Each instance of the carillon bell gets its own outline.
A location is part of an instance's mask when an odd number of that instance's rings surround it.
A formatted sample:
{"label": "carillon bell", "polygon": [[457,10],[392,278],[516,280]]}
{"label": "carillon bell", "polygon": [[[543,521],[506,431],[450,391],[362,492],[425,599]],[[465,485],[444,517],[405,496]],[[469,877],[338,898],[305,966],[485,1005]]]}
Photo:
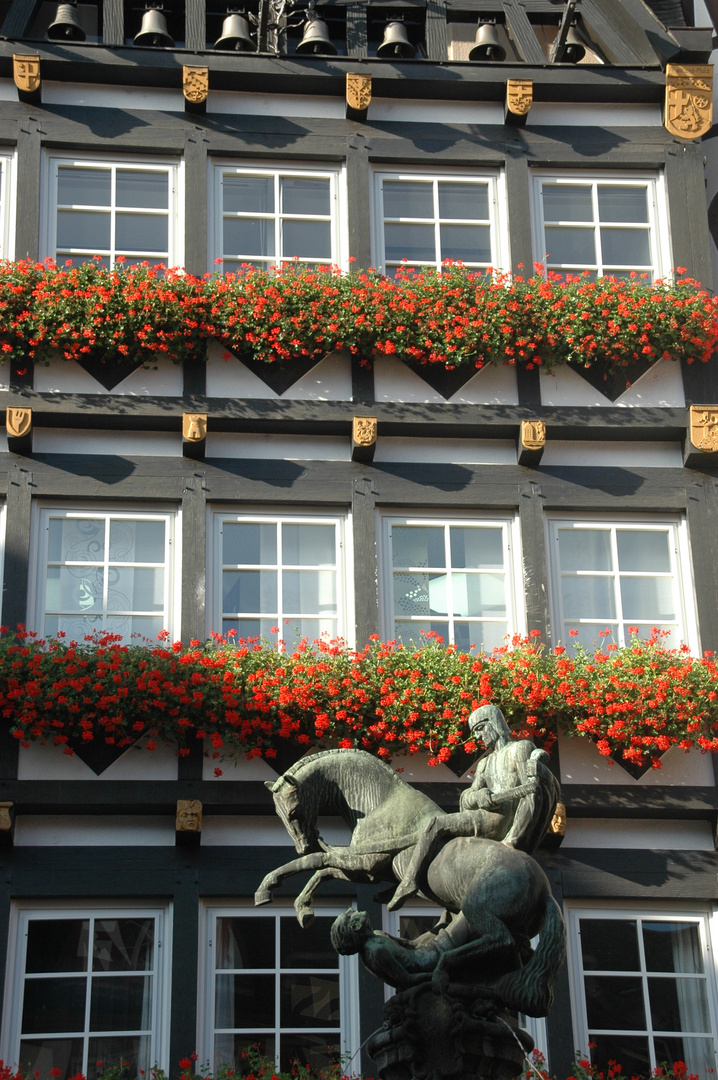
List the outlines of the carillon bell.
{"label": "carillon bell", "polygon": [[141,29],[134,39],[134,44],[140,46],[149,46],[169,48],[174,46],[174,41],[168,32],[167,22],[162,10],[154,7],[148,7],[143,15]]}
{"label": "carillon bell", "polygon": [[237,12],[228,13],[223,22],[221,36],[215,43],[214,48],[220,50],[249,51],[255,51],[255,44],[251,36],[248,22],[244,15]]}
{"label": "carillon bell", "polygon": [[575,64],[579,63],[586,56],[586,50],[578,35],[574,24],[572,24],[568,32],[562,58],[563,62]]}
{"label": "carillon bell", "polygon": [[500,62],[506,59],[506,51],[500,43],[495,24],[488,22],[480,22],[477,29],[475,43],[469,54],[469,61],[491,61]]}
{"label": "carillon bell", "polygon": [[416,53],[415,47],[410,43],[404,23],[400,21],[389,21],[386,26],[382,43],[377,50],[377,56],[381,58],[391,57],[404,58],[413,58]]}
{"label": "carillon bell", "polygon": [[337,54],[337,49],[330,39],[326,22],[318,17],[310,5],[304,27],[302,39],[296,47],[296,54],[328,55],[333,56]]}
{"label": "carillon bell", "polygon": [[86,37],[85,30],[80,26],[75,3],[58,3],[55,19],[48,28],[47,35],[50,40],[84,41]]}

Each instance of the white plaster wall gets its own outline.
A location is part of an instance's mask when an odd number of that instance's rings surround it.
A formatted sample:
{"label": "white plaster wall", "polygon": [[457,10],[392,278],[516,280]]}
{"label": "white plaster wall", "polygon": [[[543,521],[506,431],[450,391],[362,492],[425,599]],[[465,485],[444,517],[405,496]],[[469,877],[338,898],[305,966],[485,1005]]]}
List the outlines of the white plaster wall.
{"label": "white plaster wall", "polygon": [[652,467],[673,468],[681,468],[683,460],[680,443],[658,442],[644,442],[553,441],[549,439],[541,459],[541,467],[557,465],[648,468]]}
{"label": "white plaster wall", "polygon": [[595,390],[590,384],[568,366],[564,365],[552,369],[550,372],[540,371],[541,404],[545,406],[564,406],[568,405],[585,406],[606,406],[611,407],[612,403],[609,398]]}
{"label": "white plaster wall", "polygon": [[598,126],[603,127],[662,126],[662,108],[656,104],[643,105],[639,104],[588,104],[571,102],[549,103],[534,102],[527,117],[527,127],[548,126]]}
{"label": "white plaster wall", "polygon": [[351,445],[348,437],[279,436],[271,434],[245,434],[225,432],[217,433],[208,432],[206,440],[206,458],[302,460],[331,460],[348,461],[351,457]]}
{"label": "white plaster wall", "polygon": [[[207,360],[207,397],[279,399],[280,395],[276,394],[267,384],[218,343],[214,341],[209,344]],[[327,356],[282,395],[282,400],[352,400],[351,368],[351,359],[347,353],[332,353]]]}
{"label": "white plaster wall", "polygon": [[[265,761],[259,757],[249,759],[243,754],[231,759],[213,758],[211,749],[206,749],[203,764],[203,780],[215,780],[221,782],[231,781],[236,782],[276,780],[278,773]],[[215,776],[215,769],[221,770],[220,775]]]}
{"label": "white plaster wall", "polygon": [[3,364],[0,368],[0,392],[5,391],[9,391],[10,387],[9,377],[10,379],[10,369],[8,364]]}
{"label": "white plaster wall", "polygon": [[158,360],[156,369],[139,368],[131,373],[110,391],[77,364],[57,357],[47,365],[37,364],[34,371],[34,390],[47,393],[89,393],[110,396],[181,396],[183,392],[183,380],[182,367],[165,358]]}
{"label": "white plaster wall", "polygon": [[175,842],[175,818],[166,816],[153,818],[142,816],[125,816],[113,815],[92,817],[87,815],[65,815],[61,817],[33,815],[17,815],[14,840],[15,846],[100,847],[114,847],[173,846]]}
{"label": "white plaster wall", "polygon": [[661,769],[650,769],[637,780],[609,758],[602,756],[591,739],[584,737],[571,737],[559,734],[559,751],[562,783],[589,785],[615,785],[644,787],[670,785],[690,787],[699,786],[712,787],[715,783],[711,754],[703,754],[694,749],[687,753],[675,746],[661,757]]}
{"label": "white plaster wall", "polygon": [[685,407],[685,400],[679,361],[661,360],[651,367],[614,402],[591,386],[585,379],[568,365],[562,365],[548,372],[540,371],[541,403],[547,406],[636,406]]}
{"label": "white plaster wall", "polygon": [[[418,753],[414,755],[396,755],[387,762],[397,771],[403,780],[409,782],[451,782],[457,784],[456,800],[457,806],[461,787],[465,786],[466,780],[459,780],[454,772],[443,764],[432,766],[428,764],[430,755],[426,753]],[[473,770],[474,760],[466,754],[466,772]]]}
{"label": "white plaster wall", "polygon": [[305,375],[284,392],[282,400],[350,401],[352,397],[351,358],[349,353],[330,353]]}
{"label": "white plaster wall", "polygon": [[714,850],[711,824],[707,821],[655,820],[578,819],[568,818],[566,834],[561,847],[562,851],[572,848],[594,848],[656,850]]}
{"label": "white plaster wall", "polygon": [[185,104],[181,88],[173,89],[112,86],[97,84],[79,84],[52,82],[43,79],[42,91],[43,103],[51,105],[82,105],[86,107],[177,112],[182,112]]}
{"label": "white plaster wall", "polygon": [[218,113],[242,116],[278,116],[283,117],[298,116],[345,120],[345,98],[322,96],[250,93],[227,91],[209,91],[206,108],[208,114]]}
{"label": "white plaster wall", "polygon": [[367,117],[371,121],[388,121],[415,122],[419,124],[440,123],[482,125],[504,124],[503,103],[498,103],[474,101],[466,102],[457,101],[407,100],[388,98],[372,98]]}
{"label": "white plaster wall", "polygon": [[[202,846],[285,846],[294,850],[294,846],[282,822],[274,816],[205,815],[203,819],[202,834]],[[320,818],[319,825],[321,836],[330,845],[347,846],[352,836],[349,829],[339,818]]]}
{"label": "white plaster wall", "polygon": [[84,429],[80,431],[67,429],[37,428],[33,434],[33,452],[39,454],[49,453],[68,454],[130,456],[152,456],[167,457],[182,456],[181,433],[104,431]]}
{"label": "white plaster wall", "polygon": [[515,365],[497,365],[489,364],[480,370],[458,391],[448,399],[452,403],[485,404],[518,404],[518,393],[516,371]]}
{"label": "white plaster wall", "polygon": [[141,741],[131,747],[99,776],[77,756],[65,754],[61,747],[47,744],[32,743],[27,747],[19,747],[18,780],[87,780],[91,781],[114,780],[177,780],[177,755],[172,747],[160,746],[154,751],[147,751]]}
{"label": "white plaster wall", "polygon": [[[376,401],[436,403],[442,403],[446,399],[437,391],[433,390],[423,378],[394,356],[380,356],[374,360],[375,386]],[[459,390],[448,399],[453,403],[484,404],[518,404],[518,396],[515,366],[507,365],[496,366],[489,364],[480,370]]]}
{"label": "white plaster wall", "polygon": [[375,462],[417,462],[467,464],[515,464],[517,457],[516,444],[510,440],[478,440],[381,437],[376,441]]}

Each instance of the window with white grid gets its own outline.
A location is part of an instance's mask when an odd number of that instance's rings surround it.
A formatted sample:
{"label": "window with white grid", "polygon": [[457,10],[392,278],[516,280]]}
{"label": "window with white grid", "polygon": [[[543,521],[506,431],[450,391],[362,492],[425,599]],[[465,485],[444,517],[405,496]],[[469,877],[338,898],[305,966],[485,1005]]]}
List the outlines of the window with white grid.
{"label": "window with white grid", "polygon": [[619,1063],[625,1076],[649,1076],[654,1068],[679,1061],[686,1063],[688,1074],[712,1075],[716,1066],[716,1000],[708,914],[691,910],[667,912],[665,908],[626,910],[587,906],[569,910],[569,944],[575,1007],[575,1033],[579,1047],[607,1076],[609,1060]]}
{"label": "window with white grid", "polygon": [[616,175],[602,179],[584,177],[579,174],[562,176],[537,175],[535,179],[536,255],[538,261],[545,263],[548,270],[562,274],[579,274],[587,270],[592,278],[599,276],[629,277],[633,272],[653,280],[671,270],[666,231],[667,216],[662,176],[638,177]]}
{"label": "window with white grid", "polygon": [[1,153],[0,158],[0,259],[13,259],[14,241],[15,211],[15,157],[8,153]]}
{"label": "window with white grid", "polygon": [[467,519],[443,520],[431,518],[387,516],[383,523],[384,605],[387,636],[402,642],[420,644],[427,633],[432,632],[463,650],[490,649],[505,642],[506,635],[517,631],[519,621],[516,569],[514,565],[516,524],[512,519],[496,520]]}
{"label": "window with white grid", "polygon": [[179,215],[181,204],[178,193],[180,168],[177,162],[161,163],[130,159],[110,161],[88,157],[79,159],[50,156],[47,160],[46,235],[45,245],[48,254],[62,264],[70,260],[78,264],[96,259],[104,266],[127,265],[146,262],[152,265],[180,266],[183,260],[180,240]]}
{"label": "window with white grid", "polygon": [[556,519],[550,522],[555,637],[563,642],[579,641],[590,650],[605,640],[623,645],[630,639],[633,626],[641,637],[649,637],[654,628],[663,631],[662,640],[671,647],[685,642],[697,647],[690,580],[686,576],[688,558],[685,522],[629,520],[620,522]]}
{"label": "window with white grid", "polygon": [[38,526],[38,568],[36,578],[36,624],[42,635],[55,635],[61,631],[71,638],[82,640],[85,635],[98,631],[120,634],[125,642],[153,639],[163,630],[172,631],[174,603],[173,514],[48,508],[40,511]]}
{"label": "window with white grid", "polygon": [[506,253],[502,251],[501,237],[506,235],[505,221],[502,228],[503,178],[495,173],[485,175],[450,173],[432,176],[414,173],[376,173],[375,180],[375,210],[376,262],[385,274],[392,276],[404,265],[415,267],[432,266],[439,269],[446,260],[461,262],[471,269],[478,270],[507,265]]}
{"label": "window with white grid", "polygon": [[104,1070],[127,1060],[129,1080],[149,1076],[152,1065],[166,1061],[168,963],[170,951],[166,936],[166,910],[154,908],[101,906],[40,908],[19,906],[14,917],[15,932],[11,945],[13,994],[8,996],[3,1052],[7,1062],[19,1063],[30,1077],[36,1069],[45,1077],[54,1068],[60,1080],[81,1074],[92,1080]]}
{"label": "window with white grid", "polygon": [[294,261],[315,266],[342,263],[342,228],[343,174],[341,168],[302,169],[215,165],[214,170],[214,231],[210,254],[210,270],[235,271],[244,265],[267,270],[286,261]]}

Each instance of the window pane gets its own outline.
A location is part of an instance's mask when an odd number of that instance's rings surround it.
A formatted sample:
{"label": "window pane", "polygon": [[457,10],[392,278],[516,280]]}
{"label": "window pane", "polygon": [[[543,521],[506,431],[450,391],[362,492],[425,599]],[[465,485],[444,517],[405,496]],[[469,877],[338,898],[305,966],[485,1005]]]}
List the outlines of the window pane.
{"label": "window pane", "polygon": [[222,182],[223,200],[223,208],[225,212],[260,213],[274,214],[274,181],[272,177],[254,176],[235,176],[224,174]]}
{"label": "window pane", "polygon": [[608,577],[588,576],[579,577],[562,577],[561,582],[564,616],[568,619],[614,619],[616,615],[613,579]]}
{"label": "window pane", "polygon": [[120,250],[160,253],[166,251],[168,247],[168,219],[166,215],[143,214],[135,214],[125,212],[116,214],[116,230],[115,249]]}
{"label": "window pane", "polygon": [[27,938],[26,973],[40,973],[82,971],[87,971],[88,951],[89,919],[32,919],[28,925]]}
{"label": "window pane", "polygon": [[593,222],[592,198],[591,187],[587,185],[549,184],[544,184],[542,189],[543,197],[544,217],[545,221],[562,221]]}
{"label": "window pane", "polygon": [[598,190],[599,221],[604,222],[621,222],[648,223],[647,189],[643,187],[600,184]]}
{"label": "window pane", "polygon": [[411,263],[415,262],[436,261],[435,233],[433,225],[407,224],[391,224],[387,223],[384,230],[385,236],[385,254],[387,259],[394,261],[405,259]]}
{"label": "window pane", "polygon": [[58,205],[101,206],[109,207],[111,203],[111,173],[110,169],[59,166],[58,171]]}
{"label": "window pane", "polygon": [[452,225],[442,224],[440,228],[441,258],[458,260],[465,262],[491,262],[491,244],[490,227],[486,225]]}
{"label": "window pane", "polygon": [[58,248],[65,249],[71,248],[88,250],[92,253],[98,253],[110,247],[110,236],[111,218],[108,213],[91,211],[58,210],[57,217],[57,242]]}
{"label": "window pane", "polygon": [[502,568],[504,563],[503,534],[501,528],[476,528],[451,526],[450,531],[451,565],[454,569],[481,569]]}
{"label": "window pane", "polygon": [[23,1005],[22,1030],[24,1034],[51,1032],[83,1032],[85,1023],[85,1009],[87,980],[84,976],[76,977],[26,978]]}
{"label": "window pane", "polygon": [[452,613],[456,616],[487,616],[506,617],[505,575],[489,574],[452,574]]}
{"label": "window pane", "polygon": [[94,567],[56,567],[50,566],[47,571],[45,608],[46,612],[90,612],[103,610],[103,589],[104,575],[102,570]]}
{"label": "window pane", "polygon": [[329,1034],[325,1036],[296,1033],[283,1034],[281,1038],[280,1065],[282,1069],[289,1071],[293,1062],[297,1060],[308,1065],[314,1075],[323,1070],[327,1070],[340,1060],[340,1040],[338,1031],[335,1035]]}
{"label": "window pane", "polygon": [[165,557],[165,521],[141,520],[130,521],[114,520],[110,524],[110,548],[109,557],[111,561],[143,563],[164,563]]}
{"label": "window pane", "polygon": [[671,578],[621,577],[621,593],[624,618],[634,620],[672,620],[676,618],[674,607],[672,582]]}
{"label": "window pane", "polygon": [[508,632],[508,626],[506,622],[472,622],[468,623],[454,622],[454,642],[460,650],[467,652],[478,649],[489,652],[495,648],[506,644],[506,639]]}
{"label": "window pane", "polygon": [[666,1031],[685,1031],[708,1032],[711,1028],[707,1000],[705,980],[692,978],[673,979],[668,977],[648,979],[652,1024],[655,1029]]}
{"label": "window pane", "polygon": [[330,181],[326,179],[308,179],[283,177],[280,181],[281,210],[284,214],[330,216]]}
{"label": "window pane", "polygon": [[95,922],[93,954],[93,971],[132,971],[151,970],[153,966],[154,918],[133,919],[102,919]]}
{"label": "window pane", "polygon": [[108,609],[114,611],[131,611],[160,612],[164,610],[164,591],[165,577],[163,568],[110,568],[108,584]]}
{"label": "window pane", "polygon": [[275,920],[272,918],[250,917],[222,917],[217,919],[217,968],[273,968],[275,964]]}
{"label": "window pane", "polygon": [[253,256],[268,257],[275,257],[275,226],[274,219],[233,218],[225,218],[223,222],[223,252],[249,257]]}
{"label": "window pane", "polygon": [[81,1072],[83,1064],[83,1052],[84,1046],[82,1038],[59,1039],[43,1039],[23,1038],[20,1043],[19,1061],[30,1076],[37,1070],[43,1075],[49,1075],[50,1068],[56,1068],[60,1070],[59,1080],[67,1080]]}
{"label": "window pane", "polygon": [[142,1080],[149,1075],[153,1063],[151,1059],[151,1038],[147,1035],[124,1035],[119,1035],[89,1038],[88,1043],[88,1057],[87,1080],[94,1080],[114,1066],[119,1066],[122,1061],[129,1062],[128,1076]]}
{"label": "window pane", "polygon": [[445,567],[444,530],[442,526],[404,526],[394,525],[391,530],[393,567],[438,567]]}
{"label": "window pane", "polygon": [[299,221],[285,218],[282,223],[282,258],[291,258],[295,256],[305,258],[331,259],[331,222],[313,221]]}
{"label": "window pane", "polygon": [[584,970],[592,970],[639,971],[640,967],[636,920],[592,919],[581,918],[580,923],[580,932],[583,966]]}
{"label": "window pane", "polygon": [[243,1056],[248,1049],[256,1048],[257,1052],[273,1061],[275,1057],[275,1038],[273,1033],[261,1032],[236,1034],[219,1034],[215,1036],[214,1047],[215,1069],[219,1065],[227,1065],[240,1070],[240,1076],[246,1076],[247,1064]]}
{"label": "window pane", "polygon": [[281,1025],[288,1027],[308,1027],[313,1028],[338,1027],[340,1021],[339,976],[327,974],[294,974],[280,976],[280,1007]]}
{"label": "window pane", "polygon": [[714,1076],[716,1048],[712,1039],[708,1039],[662,1036],[654,1036],[654,1043],[656,1060],[660,1062],[667,1062],[684,1061],[687,1066],[687,1074],[696,1074],[703,1079]]}
{"label": "window pane", "polygon": [[148,1029],[151,1025],[151,1005],[152,977],[124,976],[96,977],[92,980],[90,1019],[91,1029],[99,1031],[134,1030]]}
{"label": "window pane", "polygon": [[702,973],[704,969],[700,944],[699,929],[697,923],[663,922],[649,922],[644,920],[642,926],[647,970],[654,971],[692,973]]}
{"label": "window pane", "polygon": [[592,229],[567,227],[547,226],[545,230],[545,239],[548,261],[562,264],[591,265],[596,263],[594,233]]}
{"label": "window pane", "polygon": [[559,528],[558,533],[560,563],[562,571],[606,571],[612,569],[610,531],[606,529],[567,529]]}
{"label": "window pane", "polygon": [[222,526],[222,559],[224,564],[265,565],[277,565],[277,529],[275,524],[224,522]]}
{"label": "window pane", "polygon": [[255,974],[218,975],[216,979],[215,1024],[217,1028],[237,1028],[274,1027],[275,1017],[275,974]]}
{"label": "window pane", "polygon": [[336,969],[338,965],[338,957],[331,946],[329,931],[335,917],[326,917],[318,916],[309,928],[302,930],[295,917],[281,918],[280,922],[281,944],[281,954],[280,963],[283,968],[329,968]]}
{"label": "window pane", "polygon": [[305,524],[283,523],[282,528],[282,540],[283,562],[290,565],[307,566],[334,565],[336,560],[335,529],[334,524]]}
{"label": "window pane", "polygon": [[121,207],[130,207],[150,209],[168,209],[169,205],[168,191],[169,187],[169,178],[166,172],[124,169],[118,169],[116,175],[116,206]]}
{"label": "window pane", "polygon": [[283,574],[282,595],[282,603],[285,614],[337,614],[336,588],[336,576],[333,570],[307,571],[285,570]]}
{"label": "window pane", "polygon": [[602,261],[605,265],[620,264],[639,268],[651,266],[651,260],[649,234],[647,230],[613,228],[609,229],[601,228]]}
{"label": "window pane", "polygon": [[164,616],[124,615],[115,616],[108,613],[105,619],[105,627],[107,632],[120,634],[126,642],[131,638],[137,639],[138,644],[142,641],[153,641],[162,630],[166,629]]}
{"label": "window pane", "polygon": [[[589,1033],[589,1040],[596,1045],[591,1049],[591,1060],[604,1075],[608,1076],[609,1060],[621,1063],[624,1074],[628,1076],[646,1077],[650,1075],[650,1058],[647,1037],[616,1034],[609,1035]],[[658,1060],[667,1060],[664,1056]]]}
{"label": "window pane", "polygon": [[627,1030],[646,1029],[641,977],[635,977],[586,975],[585,980],[587,1015],[589,1028]]}
{"label": "window pane", "polygon": [[617,529],[616,533],[619,567],[621,571],[655,572],[669,572],[671,568],[669,546],[669,533],[659,531],[634,530]]}
{"label": "window pane", "polygon": [[449,624],[438,619],[410,621],[395,619],[394,634],[396,640],[404,644],[424,645],[423,635],[431,632],[437,634],[447,643],[449,639]]}
{"label": "window pane", "polygon": [[84,519],[74,520],[70,518],[64,519],[52,518],[48,524],[48,558],[50,562],[71,561],[102,561],[104,557],[104,546],[105,524],[102,519]]}
{"label": "window pane", "polygon": [[489,216],[488,184],[480,183],[459,183],[439,182],[438,186],[439,198],[439,211],[441,219],[487,220]]}
{"label": "window pane", "polygon": [[432,219],[434,215],[433,202],[433,185],[431,181],[384,180],[383,186],[384,218],[425,218]]}
{"label": "window pane", "polygon": [[277,571],[249,570],[245,571],[225,570],[222,575],[222,586],[223,590],[222,609],[226,612],[234,611],[238,613],[277,613]]}
{"label": "window pane", "polygon": [[398,573],[394,575],[393,584],[394,612],[406,616],[428,616],[432,614],[448,614],[446,595],[446,574],[436,575]]}

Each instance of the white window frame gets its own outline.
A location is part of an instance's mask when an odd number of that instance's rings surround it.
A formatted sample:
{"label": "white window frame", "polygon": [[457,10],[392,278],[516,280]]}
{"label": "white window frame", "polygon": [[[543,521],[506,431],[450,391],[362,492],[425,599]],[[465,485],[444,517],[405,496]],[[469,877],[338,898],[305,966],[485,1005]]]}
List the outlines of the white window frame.
{"label": "white window frame", "polygon": [[[416,264],[407,259],[406,265],[418,269],[422,266],[431,266],[440,271],[442,262],[449,256],[441,254],[440,239],[440,219],[438,201],[438,182],[465,182],[488,183],[489,191],[489,221],[491,240],[491,259],[490,264],[467,265],[473,271],[480,272],[487,265],[497,270],[510,267],[508,212],[505,174],[503,170],[467,170],[451,169],[433,170],[413,168],[382,169],[374,170],[372,187],[373,263],[383,273],[387,273],[385,252],[383,198],[383,181],[388,180],[415,181],[433,181],[435,247],[435,259]],[[425,225],[429,219],[416,219]]]}
{"label": "white window frame", "polygon": [[[42,637],[46,613],[45,606],[48,554],[48,521],[55,517],[95,519],[103,516],[106,520],[160,520],[165,522],[165,564],[163,627],[174,640],[179,637],[181,557],[181,509],[158,511],[114,505],[83,506],[52,503],[34,505],[31,532],[30,587],[28,605],[28,622]],[[96,630],[102,631],[107,613],[104,603],[101,621]],[[105,589],[109,586],[105,575]],[[105,561],[110,556],[106,550]],[[78,564],[87,565],[82,559]],[[147,613],[155,617],[159,613]]]}
{"label": "white window frame", "polygon": [[[648,232],[652,263],[651,267],[635,271],[639,274],[648,272],[653,280],[669,275],[672,268],[668,207],[664,174],[662,172],[610,171],[597,172],[532,170],[533,181],[532,188],[535,262],[545,264],[548,271],[564,274],[580,275],[585,268],[603,276],[605,262],[601,259],[600,224],[598,214],[597,192],[600,185],[646,188],[649,220],[644,229]],[[547,247],[542,193],[543,183],[572,185],[583,184],[592,187],[593,225],[566,221],[565,225],[580,228],[592,228],[598,260],[589,267],[579,264],[547,263],[547,255],[551,254]],[[605,270],[606,275],[623,272],[615,263],[613,267]],[[612,224],[603,224],[603,228],[610,228]],[[626,266],[626,272],[634,268]]]}
{"label": "white window frame", "polygon": [[[519,523],[517,514],[493,515],[478,515],[416,514],[386,511],[381,514],[379,521],[381,537],[378,562],[381,625],[383,637],[391,639],[395,637],[395,618],[393,596],[393,565],[391,547],[391,530],[394,525],[426,526],[430,527],[443,526],[445,530],[446,573],[449,580],[452,570],[450,563],[450,531],[451,526],[466,527],[500,527],[503,531],[504,569],[507,588],[507,636],[525,632],[526,626],[521,558],[521,544]],[[450,615],[431,617],[432,621],[449,622],[449,636],[443,644],[453,644],[453,623],[456,618],[466,622],[468,617]],[[475,617],[476,622],[504,620]],[[481,641],[471,641],[479,651],[481,647]],[[417,625],[430,618],[416,617]],[[419,643],[419,630],[415,642]]]}
{"label": "white window frame", "polygon": [[[122,900],[116,904],[106,900],[82,902],[56,900],[51,902],[43,901],[15,901],[11,907],[8,954],[5,982],[4,1008],[0,1056],[6,1062],[17,1066],[20,1047],[26,953],[27,931],[29,920],[134,918],[153,917],[155,921],[155,957],[151,1033],[150,1062],[167,1071],[169,1064],[170,1002],[172,947],[172,902],[159,906]],[[87,1014],[84,1035],[86,1060],[91,1036]],[[65,1032],[47,1034],[47,1038],[61,1038]],[[89,965],[88,976],[93,975]]]}
{"label": "white window frame", "polygon": [[[223,272],[223,223],[224,217],[222,188],[223,178],[225,174],[271,177],[274,181],[275,207],[273,213],[264,215],[267,220],[275,219],[275,257],[247,256],[247,262],[265,262],[268,270],[286,261],[312,265],[335,265],[348,270],[348,229],[346,168],[343,163],[333,164],[317,163],[316,167],[301,166],[286,162],[255,163],[235,160],[214,160],[210,162],[209,191],[208,268],[211,273]],[[325,179],[330,181],[331,258],[327,259],[288,256],[284,259],[281,253],[281,221],[286,217],[301,220],[313,220],[309,215],[283,215],[280,210],[279,181],[283,178]],[[258,215],[247,213],[249,217]],[[323,217],[315,220],[327,220]]]}
{"label": "white window frame", "polygon": [[[590,1058],[588,1028],[580,941],[579,922],[580,918],[591,918],[623,920],[641,918],[651,921],[669,921],[696,922],[699,926],[707,989],[708,1004],[714,1042],[718,1036],[718,995],[716,985],[715,957],[718,946],[718,908],[714,905],[688,904],[684,906],[671,901],[634,901],[572,900],[565,903],[565,915],[568,933],[567,958],[574,1033],[574,1044],[580,1054]],[[650,1062],[652,1067],[663,1064],[662,1060]],[[650,1013],[646,1008],[646,1021],[648,1025]],[[653,1029],[647,1027],[650,1047],[650,1037]],[[639,947],[642,953],[643,947],[639,934]],[[621,1031],[625,1036],[631,1031]],[[644,972],[641,977],[644,981],[646,977]]]}
{"label": "white window frame", "polygon": [[12,260],[14,256],[16,218],[17,184],[17,152],[8,150],[0,151],[0,259]]}
{"label": "white window frame", "polygon": [[[614,643],[620,645],[626,644],[622,625],[634,621],[623,619],[621,603],[620,584],[616,547],[616,530],[623,529],[653,531],[668,531],[672,536],[669,546],[671,565],[670,577],[673,583],[673,594],[682,634],[680,639],[695,655],[699,648],[698,633],[693,584],[690,572],[690,554],[686,519],[677,515],[617,515],[609,517],[580,513],[551,513],[546,519],[552,622],[554,644],[570,645],[573,639],[564,640],[564,622],[584,622],[596,626],[596,645]],[[561,576],[558,547],[558,529],[568,523],[577,528],[589,529],[599,527],[611,529],[611,545],[614,570],[606,571],[590,571],[590,575],[610,577],[614,582],[614,596],[616,607],[616,633],[599,639],[599,631],[607,628],[608,624],[599,626],[597,620],[564,620],[560,580]],[[646,576],[660,576],[652,573]]]}
{"label": "white window frame", "polygon": [[[42,182],[44,194],[41,206],[40,229],[42,256],[57,259],[59,266],[72,259],[76,265],[91,261],[94,254],[99,254],[108,259],[113,267],[117,265],[116,258],[125,254],[115,246],[115,177],[117,169],[129,168],[152,172],[161,172],[168,174],[168,247],[166,259],[163,255],[133,253],[130,257],[151,262],[161,261],[168,267],[182,266],[184,262],[184,227],[183,220],[185,200],[184,183],[184,162],[178,158],[152,158],[118,154],[113,156],[90,154],[68,154],[55,152],[45,154],[42,165]],[[111,246],[103,252],[89,252],[84,249],[57,255],[57,243],[58,171],[60,167],[73,167],[107,169],[112,170],[111,221]],[[142,208],[132,208],[132,213],[143,213]],[[146,212],[156,214],[160,211],[148,208]],[[79,209],[85,209],[84,205],[77,204]]]}
{"label": "white window frame", "polygon": [[[199,927],[200,939],[198,974],[199,986],[197,1020],[198,1024],[197,1037],[198,1058],[202,1062],[208,1062],[211,1073],[219,1063],[214,1062],[215,973],[214,952],[217,918],[242,916],[274,918],[276,925],[277,959],[279,959],[279,917],[297,917],[289,899],[275,898],[271,908],[257,910],[250,899],[231,901],[220,899],[208,899],[200,904]],[[359,1069],[358,1054],[360,1047],[359,989],[358,984],[359,965],[357,956],[338,955],[339,991],[341,1007],[340,1050],[343,1058],[352,1058],[351,1065],[345,1064],[348,1073]],[[346,910],[346,905],[329,904],[318,897],[313,903],[317,916],[338,916]],[[279,1019],[279,991],[281,966],[261,969],[262,973],[277,974],[275,1019]],[[291,1030],[278,1025],[272,1030],[276,1034],[284,1029],[289,1034]],[[274,1065],[279,1065],[279,1040],[277,1040],[277,1059]],[[287,971],[299,973],[300,969],[291,968]]]}
{"label": "white window frame", "polygon": [[[281,539],[281,524],[333,524],[335,528],[337,617],[335,637],[343,638],[351,647],[354,636],[352,537],[351,516],[348,511],[318,511],[314,513],[300,513],[293,510],[283,511],[253,510],[243,507],[241,511],[215,508],[209,512],[211,537],[208,549],[207,579],[210,586],[210,601],[207,605],[208,624],[207,634],[222,633],[223,616],[222,599],[222,526],[224,522],[276,524]],[[279,610],[276,625],[279,629],[278,638],[289,644],[294,628],[292,619],[323,617],[311,614],[299,616],[294,612],[290,618],[290,625],[286,626],[284,613]],[[267,621],[273,619],[274,615],[246,613],[241,617]],[[278,581],[277,600],[280,608],[282,603],[280,583]],[[252,569],[261,569],[258,564],[237,564]],[[280,561],[276,565],[280,571],[286,565]]]}

